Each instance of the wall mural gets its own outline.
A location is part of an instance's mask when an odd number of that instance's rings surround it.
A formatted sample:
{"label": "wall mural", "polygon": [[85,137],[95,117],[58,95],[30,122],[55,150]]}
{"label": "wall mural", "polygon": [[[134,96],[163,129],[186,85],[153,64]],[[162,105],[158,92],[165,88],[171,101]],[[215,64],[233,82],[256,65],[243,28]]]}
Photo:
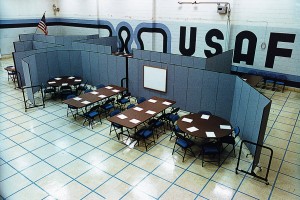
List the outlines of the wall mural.
{"label": "wall mural", "polygon": [[[125,50],[126,53],[131,53],[132,37],[137,45],[138,49],[144,50],[144,43],[141,36],[144,32],[153,33],[160,33],[163,37],[162,45],[163,45],[163,53],[171,53],[171,34],[167,26],[157,23],[142,23],[138,25],[132,35],[132,27],[127,23],[121,22],[122,26],[116,31],[120,42],[119,44],[122,51]],[[252,31],[245,30],[237,34],[235,39],[233,63],[237,63],[246,62],[247,65],[253,65],[257,46],[257,36]],[[285,48],[279,48],[278,43],[295,43],[296,34],[271,32],[269,41],[266,47],[268,47],[267,54],[265,61],[265,68],[273,68],[275,59],[277,57],[284,57],[291,58],[293,49]],[[192,56],[196,50],[196,39],[197,27],[191,27],[189,36],[186,35],[187,27],[183,26],[180,27],[179,50],[183,56]],[[224,40],[224,35],[220,29],[210,29],[205,36],[205,41],[207,45],[215,50],[214,54],[211,50],[204,50],[205,57],[210,57],[219,54],[223,52],[223,48],[221,44],[213,41],[214,36],[219,40]],[[247,40],[247,53],[243,53],[242,50]],[[126,30],[127,37],[123,39],[122,32]],[[188,48],[186,48],[186,40],[190,41],[189,42]]]}
{"label": "wall mural", "polygon": [[[118,36],[119,42],[118,40],[119,51],[123,51],[131,54],[133,41],[134,41],[138,49],[145,50],[146,41],[144,41],[142,35],[145,33],[151,33],[160,34],[162,38],[161,44],[163,53],[171,53],[171,43],[172,35],[167,25],[160,23],[139,23],[134,30],[128,22],[119,22],[115,28],[113,24],[106,20],[92,20],[70,19],[50,19],[47,24],[49,26],[66,26],[92,28],[102,29],[108,31],[109,36]],[[271,32],[269,34],[269,40],[263,45],[267,50],[264,67],[269,68],[274,68],[275,57],[282,57],[291,58],[293,49],[288,47],[295,42],[296,34]],[[239,64],[244,61],[247,65],[253,65],[258,41],[257,36],[254,32],[247,30],[243,30],[236,34],[234,47],[234,52],[233,63]],[[180,26],[178,31],[179,35],[178,42],[178,52],[185,56],[194,56],[197,49],[197,27]],[[205,33],[205,44],[212,49],[204,49],[204,56],[209,57],[219,54],[223,51],[222,43],[225,43],[224,31],[216,28],[212,28]],[[22,23],[11,23],[0,24],[0,29],[7,28],[34,27],[37,25],[31,21],[29,22],[23,20]],[[280,48],[278,44],[288,46],[285,48]],[[189,29],[190,34],[186,35]],[[175,40],[173,37],[173,43]]]}

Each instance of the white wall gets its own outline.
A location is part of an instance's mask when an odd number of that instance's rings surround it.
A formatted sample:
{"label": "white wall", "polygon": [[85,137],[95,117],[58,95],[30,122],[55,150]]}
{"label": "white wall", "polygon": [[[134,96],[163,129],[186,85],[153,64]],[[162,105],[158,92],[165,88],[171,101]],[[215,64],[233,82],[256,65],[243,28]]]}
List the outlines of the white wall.
{"label": "white wall", "polygon": [[[300,23],[300,0],[294,0],[277,1],[271,0],[226,0],[231,4],[230,29],[228,25],[228,15],[220,15],[216,12],[217,8],[217,4],[179,5],[177,0],[78,0],[46,0],[34,1],[0,0],[1,18],[17,19],[22,18],[40,18],[43,10],[47,10],[47,17],[57,17],[63,19],[102,20],[110,22],[115,29],[120,22],[125,22],[129,23],[133,30],[139,25],[143,23],[160,23],[166,26],[170,30],[171,36],[171,53],[180,54],[179,47],[179,34],[180,26],[187,26],[187,39],[189,39],[189,31],[190,27],[197,27],[196,50],[193,56],[204,56],[204,49],[213,50],[205,43],[205,36],[208,31],[213,28],[218,28],[224,35],[225,41],[217,41],[222,45],[223,50],[234,48],[236,35],[245,30],[253,32],[257,37],[257,44],[254,61],[253,65],[247,65],[243,60],[240,64],[234,63],[234,65],[242,66],[291,74],[300,75],[300,68],[298,64],[300,60],[300,47],[299,43]],[[296,34],[296,38],[294,43],[289,43],[279,42],[277,47],[282,48],[293,49],[291,58],[280,57],[276,57],[273,69],[265,68],[265,63],[268,47],[269,37],[271,32]],[[93,34],[98,33],[102,36],[108,36],[107,30],[98,30],[90,28],[72,27],[65,26],[57,29],[50,27],[49,34]],[[1,47],[10,52],[12,48],[9,48],[10,42],[16,39],[16,35],[23,32],[32,32],[33,28],[19,29],[15,32],[11,30],[0,30],[1,36]],[[142,38],[145,43],[145,49],[150,50],[162,51],[162,38],[160,34],[143,33]],[[52,4],[56,3],[60,9],[59,15],[55,16],[52,11]],[[3,45],[3,38],[10,38],[8,44]],[[263,42],[267,43],[267,48],[263,49],[260,47]],[[243,44],[243,52],[246,51],[247,45]],[[131,47],[135,48],[136,45],[134,41]],[[17,12],[15,12],[15,7],[20,7]],[[19,5],[21,1],[23,5]]]}
{"label": "white wall", "polygon": [[[20,0],[0,0],[0,21],[7,21],[11,22],[12,19],[15,24],[20,20],[37,20],[37,24],[46,10],[46,20],[55,17],[52,9],[52,5],[57,2],[54,0],[28,0],[24,1]],[[5,54],[9,54],[14,51],[13,46],[13,42],[18,40],[19,34],[34,33],[36,31],[36,27],[31,27],[27,28],[18,28],[0,29],[0,49],[1,49],[0,53]],[[55,32],[56,34],[56,27],[50,27],[49,30],[50,33]]]}

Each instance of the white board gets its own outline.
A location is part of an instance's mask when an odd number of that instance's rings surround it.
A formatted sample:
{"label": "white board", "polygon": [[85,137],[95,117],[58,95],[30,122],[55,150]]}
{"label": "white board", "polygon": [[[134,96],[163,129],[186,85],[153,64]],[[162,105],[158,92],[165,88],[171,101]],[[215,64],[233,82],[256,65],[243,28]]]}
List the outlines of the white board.
{"label": "white board", "polygon": [[165,69],[154,67],[148,66],[144,66],[144,88],[152,89],[155,90],[163,92],[166,92],[167,84],[166,86],[167,80],[167,70]]}

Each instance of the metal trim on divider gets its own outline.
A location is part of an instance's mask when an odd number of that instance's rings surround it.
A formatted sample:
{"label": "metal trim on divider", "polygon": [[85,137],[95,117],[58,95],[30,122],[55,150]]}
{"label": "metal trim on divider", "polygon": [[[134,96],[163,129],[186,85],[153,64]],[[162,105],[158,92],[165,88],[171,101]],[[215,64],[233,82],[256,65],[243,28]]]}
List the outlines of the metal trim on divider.
{"label": "metal trim on divider", "polygon": [[[27,109],[38,107],[43,106],[44,109],[45,107],[44,98],[43,94],[42,87],[41,85],[37,85],[35,86],[27,86],[21,87],[23,95],[23,99],[25,107],[25,112],[27,112]],[[41,92],[42,100],[42,104],[36,104],[35,102],[31,103],[28,106],[29,99],[26,100],[25,94],[24,90],[30,88],[36,88],[34,87],[39,87],[39,89]]]}
{"label": "metal trim on divider", "polygon": [[[273,150],[269,147],[265,146],[245,140],[242,140],[240,147],[239,156],[238,155],[238,160],[235,172],[238,174],[238,171],[245,173],[254,177],[265,181],[267,186],[268,184],[269,186],[268,177],[270,168],[273,155]],[[254,169],[256,167],[252,167],[251,172],[248,172],[244,170],[240,169],[239,168],[240,159],[242,150],[242,147],[244,143],[247,143],[258,146],[262,148],[266,148],[266,149],[270,150],[271,154],[270,155],[269,161],[267,169],[266,176],[264,177],[259,176],[255,174]],[[261,171],[261,166],[260,169]]]}
{"label": "metal trim on divider", "polygon": [[122,78],[121,81],[121,87],[124,87],[124,82],[125,80],[126,87],[128,92],[128,79],[126,78]]}

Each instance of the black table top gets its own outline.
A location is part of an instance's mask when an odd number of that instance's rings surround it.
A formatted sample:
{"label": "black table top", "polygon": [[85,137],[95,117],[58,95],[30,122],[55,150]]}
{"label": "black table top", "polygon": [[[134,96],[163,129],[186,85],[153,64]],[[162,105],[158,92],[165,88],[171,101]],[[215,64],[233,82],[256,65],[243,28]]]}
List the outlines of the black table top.
{"label": "black table top", "polygon": [[[192,136],[203,138],[218,138],[226,136],[230,134],[232,130],[232,127],[230,123],[226,120],[220,117],[213,115],[204,115],[196,113],[194,114],[189,114],[181,117],[177,122],[178,127],[184,132]],[[207,118],[208,116],[208,119],[204,119]]]}

